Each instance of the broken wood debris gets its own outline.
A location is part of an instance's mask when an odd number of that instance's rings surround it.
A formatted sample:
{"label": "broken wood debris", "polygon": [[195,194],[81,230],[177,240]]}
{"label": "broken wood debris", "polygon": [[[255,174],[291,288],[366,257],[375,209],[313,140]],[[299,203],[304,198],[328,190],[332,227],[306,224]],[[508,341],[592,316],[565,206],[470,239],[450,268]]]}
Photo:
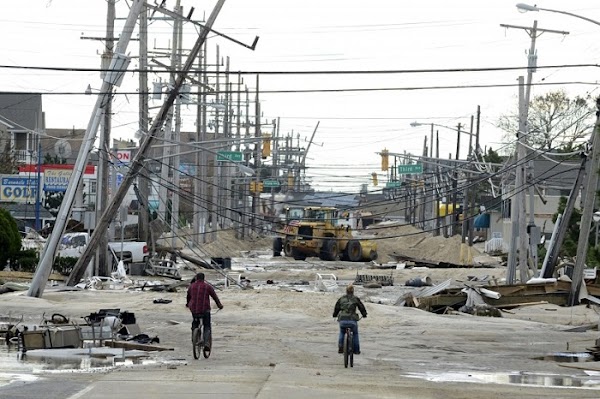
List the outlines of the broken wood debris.
{"label": "broken wood debris", "polygon": [[115,348],[122,348],[130,350],[156,351],[173,351],[175,348],[161,346],[152,344],[144,344],[132,341],[114,340],[105,341],[104,345],[108,347]]}
{"label": "broken wood debris", "polygon": [[[448,307],[458,310],[463,306],[472,307],[473,304],[469,305],[469,297],[474,291],[481,296],[482,303],[500,309],[509,309],[524,306],[543,304],[552,304],[560,306],[567,306],[571,285],[571,281],[554,280],[530,284],[497,285],[491,286],[487,285],[476,287],[470,284],[465,284],[461,287],[451,287],[448,280],[443,288],[439,286],[428,287],[431,291],[419,289],[408,292],[395,303],[401,306],[417,307],[421,309],[437,313],[444,310]],[[600,293],[600,287],[592,285],[587,285],[588,291]],[[586,297],[582,299],[592,302],[590,298]]]}
{"label": "broken wood debris", "polygon": [[466,264],[459,264],[450,262],[442,261],[437,261],[421,259],[406,255],[395,252],[388,254],[397,262],[411,262],[415,266],[419,267],[440,268],[494,268],[494,265],[488,265],[472,263]]}
{"label": "broken wood debris", "polygon": [[363,285],[369,283],[375,282],[380,284],[383,286],[394,286],[394,280],[392,275],[386,276],[388,275],[376,275],[358,274],[358,271],[353,284],[359,285]]}

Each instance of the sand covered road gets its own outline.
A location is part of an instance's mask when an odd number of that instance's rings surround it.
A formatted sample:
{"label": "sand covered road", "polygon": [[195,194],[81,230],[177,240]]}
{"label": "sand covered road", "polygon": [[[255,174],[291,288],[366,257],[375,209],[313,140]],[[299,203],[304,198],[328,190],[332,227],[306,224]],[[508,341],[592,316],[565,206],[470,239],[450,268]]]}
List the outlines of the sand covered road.
{"label": "sand covered road", "polygon": [[[331,315],[335,301],[355,274],[373,271],[336,269],[341,280],[338,292],[315,292],[311,286],[295,286],[287,284],[265,284],[266,280],[275,279],[277,283],[301,280],[313,281],[316,271],[331,272],[330,264],[327,269],[299,268],[287,270],[266,267],[266,271],[246,273],[254,288],[245,290],[236,287],[224,288],[218,292],[226,308],[213,316],[214,352],[209,360],[193,360],[190,345],[190,317],[185,304],[185,288],[175,292],[89,290],[70,292],[52,292],[49,288],[41,298],[30,298],[21,293],[0,294],[0,314],[23,315],[27,322],[37,323],[45,316],[57,313],[76,319],[102,309],[116,308],[134,313],[142,332],[160,338],[160,344],[175,350],[152,354],[158,358],[182,361],[186,364],[164,372],[176,379],[191,373],[211,370],[214,380],[226,379],[232,384],[256,384],[261,387],[253,397],[265,397],[276,388],[284,391],[292,385],[309,396],[312,389],[319,389],[323,392],[344,392],[352,397],[439,397],[492,398],[511,394],[515,397],[599,397],[600,390],[540,387],[545,379],[526,385],[516,383],[515,373],[546,376],[557,375],[584,381],[584,371],[563,367],[559,363],[538,359],[553,352],[580,351],[594,344],[598,331],[568,332],[569,328],[598,321],[595,309],[584,306],[562,308],[551,305],[538,305],[514,310],[500,318],[478,317],[464,314],[438,315],[411,308],[375,303],[382,290],[357,287],[357,294],[364,299],[369,315],[360,324],[362,354],[357,357],[352,379],[336,351],[337,325]],[[426,273],[439,282],[451,274],[459,278],[475,273],[487,274],[501,270],[430,270]],[[395,270],[397,280],[423,275],[424,270]],[[263,370],[265,374],[256,381],[247,381],[252,370]],[[219,275],[208,273],[209,281],[218,282]],[[510,374],[514,383],[497,384],[485,381],[509,381]],[[170,299],[171,303],[153,303],[157,298]],[[97,375],[89,377],[93,380],[113,377]]]}

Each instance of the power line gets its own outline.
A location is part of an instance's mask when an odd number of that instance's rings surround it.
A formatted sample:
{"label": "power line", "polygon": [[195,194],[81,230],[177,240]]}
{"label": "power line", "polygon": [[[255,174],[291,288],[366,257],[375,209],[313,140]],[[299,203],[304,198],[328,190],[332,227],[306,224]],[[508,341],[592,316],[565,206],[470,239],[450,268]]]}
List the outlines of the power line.
{"label": "power line", "polygon": [[[316,70],[308,71],[304,70],[290,71],[271,71],[267,70],[261,71],[215,71],[209,70],[201,72],[209,74],[232,75],[332,75],[362,75],[387,74],[439,73],[511,71],[518,70],[526,70],[530,67],[524,66],[511,66],[507,67],[489,67],[471,68],[467,67],[457,68],[436,68],[414,69],[364,70]],[[108,71],[123,72],[151,72],[178,73],[182,71],[168,69],[163,71],[155,69],[148,70],[144,69],[126,69],[126,70],[94,68],[72,67],[33,66],[15,65],[6,65],[2,64],[0,69],[13,69],[36,70],[80,72],[104,72]],[[559,65],[536,66],[537,69],[570,68],[585,68],[592,67],[596,68],[600,66],[599,64],[557,64]]]}

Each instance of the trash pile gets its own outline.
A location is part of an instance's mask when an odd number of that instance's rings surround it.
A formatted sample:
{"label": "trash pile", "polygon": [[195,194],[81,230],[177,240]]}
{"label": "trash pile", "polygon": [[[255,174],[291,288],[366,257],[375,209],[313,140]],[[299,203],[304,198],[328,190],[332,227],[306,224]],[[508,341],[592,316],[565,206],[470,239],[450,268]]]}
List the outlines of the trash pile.
{"label": "trash pile", "polygon": [[157,336],[152,337],[147,334],[142,333],[133,313],[116,309],[101,309],[80,319],[70,319],[60,313],[55,313],[48,317],[44,314],[40,323],[34,324],[24,324],[22,316],[19,320],[5,316],[0,318],[0,337],[5,338],[7,345],[17,345],[19,352],[24,353],[37,350],[56,349],[68,349],[108,347],[152,351],[173,350],[168,348],[157,346],[160,341]]}

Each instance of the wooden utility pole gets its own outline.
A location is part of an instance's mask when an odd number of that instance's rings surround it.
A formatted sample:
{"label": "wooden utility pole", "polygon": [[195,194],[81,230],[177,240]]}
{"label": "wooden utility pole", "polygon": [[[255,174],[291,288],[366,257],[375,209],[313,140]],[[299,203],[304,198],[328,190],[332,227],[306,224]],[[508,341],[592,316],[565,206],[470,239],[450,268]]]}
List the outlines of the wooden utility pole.
{"label": "wooden utility pole", "polygon": [[[535,46],[537,37],[543,33],[556,33],[565,35],[569,32],[537,28],[537,20],[535,20],[532,28],[526,27],[502,24],[500,26],[506,28],[516,28],[525,30],[531,38],[531,43],[528,55],[528,70],[526,91],[523,87],[523,77],[519,77],[519,130],[517,134],[517,149],[515,190],[512,205],[511,216],[512,220],[511,243],[507,268],[507,284],[514,284],[516,275],[516,255],[517,251],[515,234],[519,237],[518,256],[521,283],[525,282],[529,279],[528,272],[528,247],[526,213],[525,209],[526,203],[525,195],[526,173],[524,164],[527,151],[524,146],[528,132],[528,111],[530,99],[532,75],[536,68],[537,58]],[[530,208],[531,213],[535,211]]]}
{"label": "wooden utility pole", "polygon": [[[600,96],[596,101],[597,110],[596,115],[597,117],[593,132],[592,151],[592,157],[587,180],[585,196],[580,224],[580,228],[575,267],[574,267],[570,294],[569,299],[569,304],[574,305],[579,303],[579,292],[583,277],[587,255],[589,242],[589,237],[596,198],[596,193],[598,185],[598,173],[600,166]],[[568,224],[568,219],[563,222]]]}
{"label": "wooden utility pole", "polygon": [[442,226],[442,220],[440,216],[440,208],[442,188],[441,171],[439,157],[439,132],[436,131],[436,186],[438,194],[437,199],[434,205],[435,207],[436,222],[436,226],[434,235],[439,237],[440,233],[440,229]]}
{"label": "wooden utility pole", "polygon": [[[109,170],[111,151],[111,145],[112,93],[107,93],[107,97],[102,120],[102,127],[99,140],[100,146],[99,155],[99,165],[97,186],[96,221],[100,218],[108,203],[109,193]],[[114,40],[114,27],[116,15],[115,6],[116,0],[107,0],[107,20],[105,44],[105,51],[102,55],[101,67],[103,71],[108,70],[113,56]],[[107,257],[108,251],[108,235],[103,235],[98,247],[96,258],[96,267],[98,275],[103,276],[109,276],[109,261]]]}
{"label": "wooden utility pole", "polygon": [[[221,172],[220,163],[216,154],[211,153],[210,157],[212,161],[213,168],[211,196],[211,200],[209,205],[211,210],[210,217],[211,222],[210,225],[211,232],[210,237],[210,241],[213,242],[217,240],[217,230],[218,230],[221,217],[220,211],[221,207],[219,199],[220,191],[220,178]],[[220,103],[221,99],[220,86],[220,67],[221,63],[220,48],[217,44],[216,49],[216,66],[215,89],[215,103]],[[217,139],[220,132],[220,113],[218,108],[214,108],[214,139]]]}
{"label": "wooden utility pole", "polygon": [[[455,162],[453,167],[452,194],[452,206],[451,229],[451,236],[457,235],[458,225],[458,211],[457,207],[458,189],[458,162]],[[455,160],[459,161],[460,143],[462,124],[458,122],[457,129],[457,145],[456,149]]]}
{"label": "wooden utility pole", "polygon": [[[260,113],[259,90],[260,75],[256,74],[255,108],[255,130],[254,135],[257,140],[261,137],[261,118]],[[254,153],[257,182],[261,182],[261,172],[260,174],[262,147],[262,141],[257,141],[255,145],[255,149]],[[251,225],[255,231],[257,227],[258,215],[257,217],[260,194],[258,188],[253,194],[252,199],[252,221]]]}
{"label": "wooden utility pole", "polygon": [[[205,151],[197,151],[195,157],[197,166],[196,171],[196,179],[194,183],[194,192],[195,196],[194,207],[194,223],[195,243],[200,244],[206,242],[206,233],[208,222],[208,189],[207,185],[208,179],[208,153]],[[196,127],[198,142],[203,142],[207,140],[206,127],[207,129],[206,114],[207,104],[206,104],[208,85],[208,77],[206,73],[207,59],[206,55],[207,47],[206,42],[203,46],[203,51],[199,52],[198,61],[198,70],[197,81],[203,84],[198,84],[198,95],[199,103],[197,104]]]}
{"label": "wooden utility pole", "polygon": [[[172,170],[173,178],[172,182],[173,186],[171,201],[171,245],[176,248],[178,245],[179,225],[180,203],[180,177],[181,127],[181,103],[183,100],[180,95],[175,100],[173,117],[174,121],[174,129],[171,134],[174,151],[172,162],[173,166]],[[172,55],[174,70],[178,70],[181,65],[182,44],[183,32],[183,25],[182,18],[176,18],[174,21],[174,35],[177,39],[173,44]],[[183,7],[180,6],[179,0],[177,0],[175,12],[183,16]]]}
{"label": "wooden utility pole", "polygon": [[[148,134],[148,103],[149,99],[148,94],[148,75],[147,71],[148,61],[148,50],[147,46],[148,32],[148,10],[146,4],[143,5],[139,20],[139,62],[140,66],[139,79],[139,88],[140,92],[139,101],[139,112],[138,131],[140,141]],[[138,209],[139,239],[143,241],[149,241],[150,236],[149,231],[149,201],[150,195],[149,182],[148,159],[140,172],[140,176],[138,183],[140,196]]]}

